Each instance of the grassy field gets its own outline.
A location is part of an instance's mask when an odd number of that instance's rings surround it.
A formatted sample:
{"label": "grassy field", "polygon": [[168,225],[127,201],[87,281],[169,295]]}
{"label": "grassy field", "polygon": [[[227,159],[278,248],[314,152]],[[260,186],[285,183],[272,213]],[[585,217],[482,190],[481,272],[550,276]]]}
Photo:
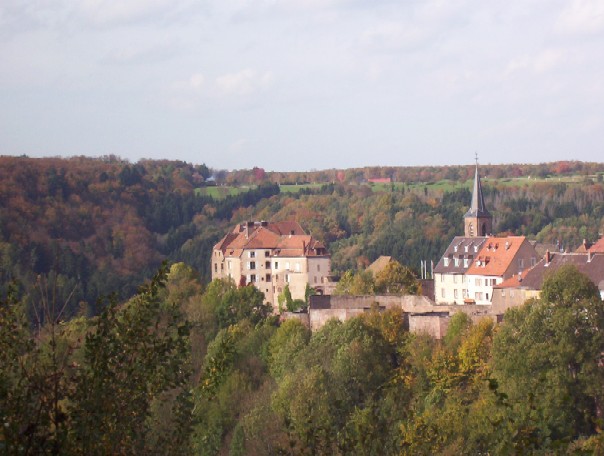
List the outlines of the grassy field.
{"label": "grassy field", "polygon": [[[373,192],[389,192],[393,190],[399,192],[403,187],[408,191],[419,193],[439,193],[448,192],[464,188],[472,189],[473,179],[462,182],[460,181],[443,180],[435,182],[423,183],[405,183],[401,182],[385,183],[368,183],[358,184],[369,186]],[[528,177],[494,179],[492,178],[481,178],[482,185],[486,187],[495,185],[514,186],[519,187],[541,183],[550,183],[583,184],[586,180],[586,176],[578,175],[573,176],[555,177],[540,178]],[[235,195],[246,192],[256,186],[244,186],[240,187],[226,186],[219,186],[217,187],[204,187],[195,189],[196,195],[206,195],[211,196],[216,199],[222,199],[228,196]],[[304,184],[280,185],[280,189],[282,193],[296,193],[302,190],[309,189],[317,189],[326,184],[319,183],[314,184]],[[589,179],[595,181],[597,176],[589,176]]]}
{"label": "grassy field", "polygon": [[195,194],[199,196],[200,195],[210,196],[216,199],[223,199],[228,196],[232,196],[249,191],[252,187],[247,186],[243,187],[219,186],[221,187],[204,187],[195,189]]}

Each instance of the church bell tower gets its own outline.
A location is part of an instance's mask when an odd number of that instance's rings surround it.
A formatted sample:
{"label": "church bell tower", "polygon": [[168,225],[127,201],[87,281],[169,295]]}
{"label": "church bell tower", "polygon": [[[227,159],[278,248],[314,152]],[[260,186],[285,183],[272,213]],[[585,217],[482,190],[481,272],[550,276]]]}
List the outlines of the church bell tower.
{"label": "church bell tower", "polygon": [[492,216],[486,208],[484,201],[481,184],[478,171],[478,160],[476,157],[476,166],[474,184],[472,196],[471,205],[464,217],[464,225],[465,237],[482,237],[490,235],[492,232]]}

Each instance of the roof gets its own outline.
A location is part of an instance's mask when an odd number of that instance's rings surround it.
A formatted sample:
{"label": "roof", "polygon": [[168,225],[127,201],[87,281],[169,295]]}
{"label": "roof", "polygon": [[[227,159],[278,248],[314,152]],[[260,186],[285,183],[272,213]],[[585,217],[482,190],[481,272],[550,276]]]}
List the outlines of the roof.
{"label": "roof", "polygon": [[604,236],[603,236],[590,247],[589,250],[592,253],[604,253]]}
{"label": "roof", "polygon": [[383,270],[393,259],[391,256],[381,256],[378,258],[372,263],[367,267],[367,270],[371,272],[374,276]]}
{"label": "roof", "polygon": [[475,257],[481,249],[483,244],[489,238],[485,237],[471,237],[455,236],[434,268],[434,273],[445,274],[464,274],[469,267]]}
{"label": "roof", "polygon": [[601,291],[604,290],[604,254],[574,253],[549,253],[549,263],[546,256],[539,261],[536,265],[519,276],[517,275],[495,286],[494,288],[521,288],[535,290],[541,290],[546,275],[552,272],[564,265],[575,265],[579,271],[589,277],[590,279]]}
{"label": "roof", "polygon": [[241,256],[242,252],[246,250],[262,249],[273,250],[273,256],[328,256],[324,244],[305,233],[297,222],[278,222],[274,223],[264,222],[247,222],[237,225],[231,232],[226,235],[214,246],[214,250],[221,250],[225,256]]}
{"label": "roof", "polygon": [[482,190],[481,183],[478,171],[478,165],[476,165],[474,184],[472,196],[471,205],[468,211],[466,212],[465,217],[491,217],[491,215],[487,209],[485,204]]}
{"label": "roof", "polygon": [[509,236],[501,238],[495,237],[489,237],[468,269],[466,274],[471,275],[503,276],[514,260],[519,250],[523,243],[528,242],[524,236]]}

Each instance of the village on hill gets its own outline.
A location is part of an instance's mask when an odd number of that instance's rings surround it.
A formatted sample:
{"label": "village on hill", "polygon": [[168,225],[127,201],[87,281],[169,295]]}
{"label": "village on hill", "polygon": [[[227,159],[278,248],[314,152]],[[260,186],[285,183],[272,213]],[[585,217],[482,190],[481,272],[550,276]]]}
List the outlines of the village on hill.
{"label": "village on hill", "polygon": [[[332,281],[330,257],[324,245],[306,233],[297,222],[248,221],[237,226],[214,246],[211,262],[212,279],[233,279],[239,286],[252,285],[264,293],[266,302],[285,319],[296,317],[315,332],[333,318],[344,321],[375,309],[403,309],[410,331],[426,333],[439,340],[445,336],[451,317],[461,311],[477,322],[483,318],[489,318],[496,322],[502,321],[506,309],[521,306],[528,298],[538,298],[546,275],[565,265],[574,265],[598,287],[601,296],[604,300],[604,236],[592,245],[585,241],[575,252],[562,251],[556,246],[539,244],[522,236],[493,234],[493,218],[486,206],[477,162],[469,209],[463,217],[464,234],[453,238],[440,259],[421,280],[421,294],[380,294],[365,295],[335,294],[337,283]],[[389,256],[381,256],[366,268],[375,277],[394,260]],[[295,312],[288,311],[279,301],[285,291],[287,299],[309,304]]]}

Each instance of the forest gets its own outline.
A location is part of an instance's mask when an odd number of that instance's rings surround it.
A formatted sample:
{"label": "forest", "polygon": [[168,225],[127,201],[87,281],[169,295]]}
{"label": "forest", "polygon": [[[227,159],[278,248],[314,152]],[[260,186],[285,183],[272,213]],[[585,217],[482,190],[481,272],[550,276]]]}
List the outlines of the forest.
{"label": "forest", "polygon": [[602,425],[603,388],[604,308],[595,285],[573,267],[563,267],[545,281],[541,298],[507,312],[501,325],[487,318],[474,323],[463,313],[455,314],[443,341],[409,332],[404,314],[397,310],[381,312],[376,309],[342,323],[334,319],[313,335],[298,319],[279,322],[254,286],[237,288],[233,282],[217,280],[204,286],[193,268],[177,263],[164,267],[128,301],[121,305],[109,297],[99,317],[78,316],[67,322],[52,317],[60,305],[42,285],[37,301],[37,312],[47,314],[46,324],[32,328],[12,290],[0,305],[0,401],[3,425],[0,432],[0,447],[7,454],[75,454],[323,455],[602,454],[604,448]]}
{"label": "forest", "polygon": [[[110,155],[100,159],[0,157],[0,419],[0,447],[8,454],[592,454],[604,453],[602,409],[604,311],[595,289],[575,270],[564,270],[545,287],[541,299],[507,313],[501,325],[486,320],[474,323],[457,314],[444,341],[409,333],[403,313],[373,311],[344,323],[332,322],[313,335],[297,321],[278,322],[257,289],[210,279],[211,247],[237,223],[247,220],[295,220],[329,248],[333,273],[346,281],[381,255],[390,255],[416,273],[422,260],[437,260],[453,237],[463,232],[462,219],[470,200],[469,182],[475,167],[374,168],[274,174],[258,168],[228,172],[177,161],[126,161]],[[599,237],[604,227],[604,164],[559,162],[550,164],[481,166],[484,194],[497,233],[514,233],[570,250]],[[239,191],[219,198],[199,190],[235,184]],[[393,183],[374,187],[367,179],[389,176]],[[282,191],[283,184],[310,183],[296,191]]]}

